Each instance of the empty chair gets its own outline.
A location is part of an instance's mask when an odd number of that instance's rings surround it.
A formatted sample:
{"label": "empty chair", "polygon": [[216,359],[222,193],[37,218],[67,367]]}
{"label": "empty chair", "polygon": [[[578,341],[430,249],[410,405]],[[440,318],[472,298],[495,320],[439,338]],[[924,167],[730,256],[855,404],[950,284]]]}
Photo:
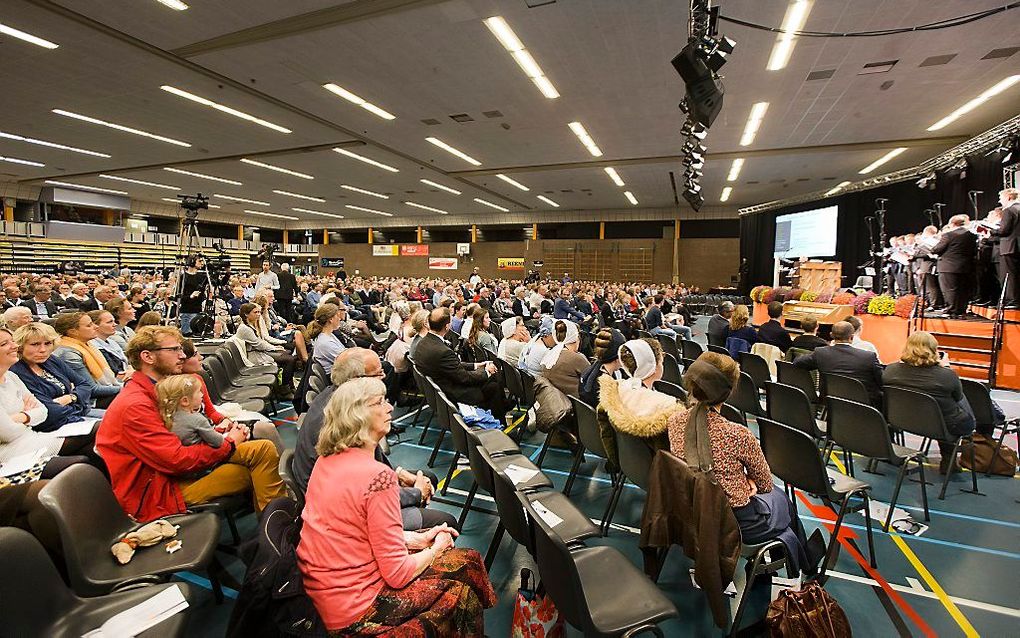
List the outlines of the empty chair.
{"label": "empty chair", "polygon": [[449,414],[449,424],[455,452],[450,464],[441,492],[445,495],[461,458],[468,458],[468,447],[467,430],[472,430],[484,449],[493,455],[514,454],[520,454],[520,450],[516,443],[500,429],[488,429],[472,428],[466,424],[456,407],[441,391],[438,397],[443,404],[442,408]]}
{"label": "empty chair", "polygon": [[[99,627],[110,618],[147,600],[171,587],[179,587],[187,600],[194,602],[196,597],[194,589],[186,583],[161,584],[90,598],[81,598],[67,587],[40,543],[28,532],[12,527],[2,527],[0,531],[0,553],[4,558],[0,572],[0,615],[3,619],[3,634],[11,636],[44,636],[48,638],[77,638]],[[168,638],[186,635],[189,608],[162,621],[150,629],[140,634],[140,638]],[[102,556],[107,562],[114,563],[110,555]],[[158,546],[150,550],[165,554]]]}
{"label": "empty chair", "polygon": [[686,339],[681,339],[680,344],[682,358],[687,359],[696,360],[704,351],[700,344],[692,340]]}
{"label": "empty chair", "polygon": [[273,364],[246,366],[242,354],[236,342],[228,339],[225,343],[222,351],[224,354],[224,362],[232,376],[256,376],[264,374],[276,374],[279,367]]}
{"label": "empty chair", "polygon": [[[988,387],[976,380],[960,377],[963,392],[974,413],[976,421],[976,430],[981,433],[986,433],[990,438],[994,438],[994,432],[996,428],[1002,428],[996,443],[996,451],[1002,446],[1006,436],[1010,434],[1017,435],[1020,444],[1020,428],[1016,419],[1001,424],[997,424],[996,414]],[[990,463],[985,476],[990,476],[991,466]]]}
{"label": "empty chair", "polygon": [[508,362],[499,358],[496,362],[502,371],[505,385],[510,394],[515,398],[518,408],[531,407],[524,404],[525,394],[520,372],[517,368]]}
{"label": "empty chair", "polygon": [[321,393],[327,385],[325,381],[321,378],[313,374],[309,379],[309,386],[317,392]]}
{"label": "empty chair", "polygon": [[714,352],[728,356],[730,356],[730,353],[723,345],[709,344],[708,349],[709,351]]}
{"label": "empty chair", "polygon": [[672,355],[678,362],[682,357],[678,348],[676,338],[668,334],[660,333],[656,335],[656,337],[665,353]]}
{"label": "empty chair", "polygon": [[811,403],[815,404],[819,403],[819,399],[814,378],[809,370],[795,366],[791,363],[783,361],[777,361],[777,382],[796,387],[805,393]]}
{"label": "empty chair", "polygon": [[749,352],[741,352],[738,359],[741,371],[747,373],[752,380],[756,389],[762,391],[765,383],[771,381],[772,377],[769,369],[768,364],[764,358],[756,354]]}
{"label": "empty chair", "polygon": [[816,419],[813,408],[804,392],[793,386],[780,383],[770,382],[765,384],[766,393],[767,417],[806,433],[820,441],[826,439],[825,423]]}
{"label": "empty chair", "polygon": [[843,375],[831,373],[825,373],[821,375],[822,381],[823,395],[827,397],[835,397],[867,405],[871,405],[871,401],[865,387],[862,382],[857,379]]}
{"label": "empty chair", "polygon": [[726,402],[741,412],[745,415],[750,414],[756,417],[763,414],[760,401],[759,394],[750,377],[746,372],[741,372],[737,382]]}
{"label": "empty chair", "polygon": [[687,399],[687,391],[679,384],[664,380],[659,380],[654,383],[653,388],[657,391],[674,397],[680,401],[685,402]]}
{"label": "empty chair", "polygon": [[663,371],[662,378],[666,381],[678,385],[682,384],[681,374],[679,366],[676,359],[668,353],[664,353],[663,358]]}
{"label": "empty chair", "polygon": [[616,430],[615,435],[619,462],[622,476],[617,480],[610,497],[607,511],[602,524],[603,536],[608,533],[627,479],[644,491],[648,491],[649,473],[654,453],[647,440]]}
{"label": "empty chair", "polygon": [[720,415],[730,421],[747,427],[747,423],[746,418],[742,412],[728,403],[724,403],[720,409]]}
{"label": "empty chair", "polygon": [[562,493],[569,496],[578,471],[586,451],[602,459],[608,458],[602,439],[595,409],[577,397],[568,395],[573,407],[578,436],[578,444],[571,469]]}

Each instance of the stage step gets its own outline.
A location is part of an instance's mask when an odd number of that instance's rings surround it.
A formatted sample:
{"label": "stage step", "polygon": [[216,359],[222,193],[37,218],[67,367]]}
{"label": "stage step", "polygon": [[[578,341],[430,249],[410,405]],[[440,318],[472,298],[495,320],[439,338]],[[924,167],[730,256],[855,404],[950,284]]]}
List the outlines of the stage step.
{"label": "stage step", "polygon": [[993,351],[991,349],[981,348],[972,348],[957,346],[940,345],[938,349],[948,351],[987,355],[991,355]]}
{"label": "stage step", "polygon": [[929,333],[936,337],[964,338],[971,339],[989,341],[993,341],[993,337],[990,335],[975,335],[959,333],[941,332],[936,332],[932,331]]}
{"label": "stage step", "polygon": [[990,370],[990,364],[984,364],[968,362],[965,362],[950,360],[950,366],[975,369]]}

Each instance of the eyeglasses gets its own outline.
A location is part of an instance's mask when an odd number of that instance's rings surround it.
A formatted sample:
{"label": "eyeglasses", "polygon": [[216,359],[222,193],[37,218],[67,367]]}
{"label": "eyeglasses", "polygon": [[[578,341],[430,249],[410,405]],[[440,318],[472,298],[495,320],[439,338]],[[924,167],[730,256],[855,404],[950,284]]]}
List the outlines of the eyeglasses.
{"label": "eyeglasses", "polygon": [[183,354],[184,350],[183,346],[178,345],[174,347],[167,347],[151,348],[146,350],[150,352],[163,351],[174,351]]}

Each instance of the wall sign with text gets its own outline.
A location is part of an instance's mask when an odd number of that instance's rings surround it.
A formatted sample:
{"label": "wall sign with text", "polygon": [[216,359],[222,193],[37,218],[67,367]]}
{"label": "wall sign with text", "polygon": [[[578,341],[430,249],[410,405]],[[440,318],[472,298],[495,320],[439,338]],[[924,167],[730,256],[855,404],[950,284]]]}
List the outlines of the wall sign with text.
{"label": "wall sign with text", "polygon": [[497,266],[499,270],[523,270],[525,261],[523,257],[519,258],[516,257],[512,258],[497,258]]}
{"label": "wall sign with text", "polygon": [[372,252],[373,256],[397,256],[399,253],[399,246],[395,244],[390,245],[373,245],[373,250]]}
{"label": "wall sign with text", "polygon": [[331,268],[344,269],[344,257],[321,257],[320,260],[320,267],[325,268]]}
{"label": "wall sign with text", "polygon": [[428,257],[428,265],[429,269],[448,270],[458,270],[458,258],[452,257]]}
{"label": "wall sign with text", "polygon": [[429,246],[425,244],[416,244],[414,245],[400,245],[400,256],[429,256]]}

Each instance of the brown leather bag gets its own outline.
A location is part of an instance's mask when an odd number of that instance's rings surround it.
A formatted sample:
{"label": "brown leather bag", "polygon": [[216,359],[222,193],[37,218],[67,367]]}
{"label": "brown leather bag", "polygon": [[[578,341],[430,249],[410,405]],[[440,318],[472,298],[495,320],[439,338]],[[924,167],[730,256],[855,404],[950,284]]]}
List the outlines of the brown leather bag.
{"label": "brown leather bag", "polygon": [[[988,472],[991,464],[990,474],[1008,476],[1013,476],[1016,470],[1018,462],[1018,456],[1016,451],[1004,445],[997,449],[996,442],[981,434],[973,433],[974,463],[978,472]],[[971,463],[970,443],[964,442],[960,448],[959,466],[972,470]]]}
{"label": "brown leather bag", "polygon": [[835,600],[815,580],[803,585],[800,591],[784,590],[769,606],[766,617],[766,622],[771,636],[777,638],[847,638],[852,636],[852,630],[845,613]]}

